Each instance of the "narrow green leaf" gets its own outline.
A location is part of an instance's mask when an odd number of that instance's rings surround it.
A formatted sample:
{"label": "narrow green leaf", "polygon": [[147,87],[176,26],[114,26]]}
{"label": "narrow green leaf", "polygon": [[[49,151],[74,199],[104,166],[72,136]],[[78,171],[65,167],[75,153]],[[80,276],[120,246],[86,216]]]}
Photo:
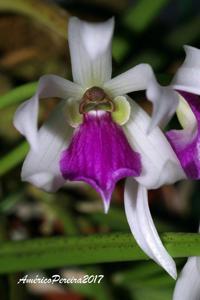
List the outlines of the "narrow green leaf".
{"label": "narrow green leaf", "polygon": [[172,290],[171,290],[167,288],[160,288],[159,290],[159,285],[157,289],[155,287],[149,288],[145,288],[145,284],[144,283],[142,288],[140,287],[136,289],[132,289],[134,297],[135,300],[162,300],[171,300],[172,298]]}
{"label": "narrow green leaf", "polygon": [[117,283],[121,285],[123,285],[126,283],[130,283],[133,281],[141,281],[146,280],[146,278],[152,277],[162,274],[163,270],[161,267],[151,261],[147,262],[141,262],[137,263],[137,265],[127,270],[118,272],[113,276],[113,280]]}
{"label": "narrow green leaf", "polygon": [[1,95],[0,98],[0,109],[2,109],[9,106],[10,105],[14,104],[19,103],[30,98],[35,92],[37,88],[37,82],[31,82],[33,83],[28,83],[21,86],[15,88],[4,95]]}
{"label": "narrow green leaf", "polygon": [[141,0],[137,2],[137,4],[127,11],[127,13],[124,17],[124,22],[126,26],[135,31],[140,32],[144,31],[150,24],[159,13],[162,8],[170,1],[168,0],[156,0],[152,1],[146,0]]}
{"label": "narrow green leaf", "polygon": [[130,48],[130,46],[127,40],[122,37],[118,36],[113,38],[112,47],[112,53],[113,57],[117,62],[121,62],[124,59],[128,52]]}
{"label": "narrow green leaf", "polygon": [[17,193],[13,193],[9,195],[0,202],[0,213],[4,213],[5,214],[9,212],[16,204],[20,202],[23,197],[24,196],[22,192],[15,192]]}
{"label": "narrow green leaf", "polygon": [[112,206],[108,214],[102,214],[100,211],[99,213],[97,212],[92,214],[88,214],[88,218],[89,218],[95,223],[99,225],[108,226],[108,227],[113,229],[116,231],[120,231],[127,232],[128,228],[129,228],[128,225],[126,218],[124,218],[124,212],[120,209],[113,207]]}
{"label": "narrow green leaf", "polygon": [[[149,259],[142,251],[136,243],[131,234],[121,233],[117,234],[97,235],[89,236],[43,238],[28,240],[11,242],[11,241],[2,243],[0,249],[0,273],[6,273],[22,271],[41,268],[49,268],[73,265],[90,264],[106,262],[128,261]],[[166,248],[173,257],[200,256],[200,234],[178,233],[166,233],[161,235],[164,244]]]}
{"label": "narrow green leaf", "polygon": [[[104,278],[101,282],[100,284],[96,283],[90,284],[71,284],[70,287],[71,288],[75,291],[82,295],[99,300],[105,299],[114,300],[110,291],[108,282],[106,282],[106,278]],[[89,276],[92,275],[102,275],[103,273],[103,271],[95,265],[96,266],[87,266],[87,268],[85,270]]]}
{"label": "narrow green leaf", "polygon": [[166,40],[166,44],[173,48],[174,49],[179,49],[185,44],[189,44],[199,38],[200,30],[200,21],[199,14],[198,16],[194,18],[188,22],[183,24],[177,28],[171,33],[167,36]]}
{"label": "narrow green leaf", "polygon": [[23,160],[26,155],[28,151],[29,147],[27,142],[23,142],[17,147],[5,156],[4,157],[0,159],[0,176],[4,175],[6,173],[16,166]]}

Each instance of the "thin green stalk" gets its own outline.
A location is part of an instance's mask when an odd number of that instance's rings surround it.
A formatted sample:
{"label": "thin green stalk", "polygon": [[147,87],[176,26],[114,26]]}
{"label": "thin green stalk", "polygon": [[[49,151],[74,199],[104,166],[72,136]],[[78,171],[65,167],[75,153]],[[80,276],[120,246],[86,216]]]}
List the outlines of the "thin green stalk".
{"label": "thin green stalk", "polygon": [[198,39],[200,32],[200,19],[198,14],[197,16],[193,18],[186,23],[178,27],[169,34],[165,39],[165,43],[169,46],[173,48],[175,51],[176,49],[179,50],[185,44],[191,44],[196,40]]}
{"label": "thin green stalk", "polygon": [[[131,234],[120,233],[116,234],[100,235],[95,235],[84,237],[59,237],[43,238],[30,240],[11,242],[2,242],[0,249],[0,273],[6,273],[22,271],[41,268],[49,268],[74,265],[80,265],[107,262],[128,261],[148,259],[136,243]],[[200,256],[200,234],[178,233],[165,233],[161,235],[164,245],[171,255],[175,257]]]}
{"label": "thin green stalk", "polygon": [[0,0],[0,11],[10,11],[16,13],[24,14],[32,18],[42,24],[46,26],[61,36],[65,38],[66,38],[67,34],[67,26],[69,15],[66,11],[62,9],[57,6],[41,0],[14,0],[16,1],[10,0]]}
{"label": "thin green stalk", "polygon": [[[4,95],[0,95],[0,109],[6,108],[10,105],[19,103],[31,97],[35,92],[37,88],[38,83],[37,82],[33,82],[31,83],[25,84],[14,89],[8,92]],[[6,173],[22,161],[27,153],[28,149],[28,145],[25,141],[2,158],[0,160],[0,176],[4,175]]]}
{"label": "thin green stalk", "polygon": [[4,198],[0,201],[0,214],[5,215],[18,203],[22,200],[24,196],[23,192],[19,191],[15,191],[17,192],[11,193]]}
{"label": "thin green stalk", "polygon": [[30,82],[32,83],[28,83],[15,88],[5,94],[0,96],[0,109],[2,109],[7,107],[13,104],[16,104],[28,99],[36,92],[37,87],[38,83],[36,82]]}
{"label": "thin green stalk", "polygon": [[140,32],[144,31],[151,23],[169,1],[170,0],[156,0],[152,1],[146,0],[141,0],[137,2],[136,6],[135,3],[132,8],[128,10],[123,19],[126,26],[135,31]]}
{"label": "thin green stalk", "polygon": [[[56,215],[58,219],[62,222],[63,226],[64,233],[67,235],[78,235],[78,231],[76,222],[74,222],[74,218],[71,215],[71,213],[69,209],[62,209],[64,208],[60,205],[59,201],[56,201],[55,196],[51,194],[46,193],[38,190],[37,192],[38,196],[38,200],[42,201],[41,202],[46,204],[48,208],[49,209]],[[65,195],[65,201],[68,202],[68,195]]]}
{"label": "thin green stalk", "polygon": [[4,175],[6,173],[14,167],[18,165],[24,158],[26,155],[28,151],[29,146],[28,146],[27,142],[24,142],[22,143],[12,151],[1,159],[0,162],[0,176]]}
{"label": "thin green stalk", "polygon": [[18,285],[17,283],[22,276],[23,278],[23,275],[21,274],[9,274],[8,278],[9,288],[9,300],[23,300],[27,299],[26,289],[25,285]]}
{"label": "thin green stalk", "polygon": [[158,275],[162,274],[162,268],[156,264],[155,265],[152,261],[146,262],[147,261],[138,263],[137,264],[133,269],[133,267],[127,270],[124,270],[120,271],[114,275],[113,280],[117,283],[123,285],[126,283],[128,284],[132,282],[133,280],[136,281],[143,281],[150,277],[154,277]]}

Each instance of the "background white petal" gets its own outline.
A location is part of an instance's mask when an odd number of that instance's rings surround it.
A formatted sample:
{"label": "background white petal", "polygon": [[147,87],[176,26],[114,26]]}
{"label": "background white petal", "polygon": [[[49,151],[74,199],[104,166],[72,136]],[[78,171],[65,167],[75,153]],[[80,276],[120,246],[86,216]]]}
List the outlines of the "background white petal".
{"label": "background white petal", "polygon": [[131,106],[131,114],[129,120],[123,127],[125,133],[129,142],[133,149],[141,155],[142,167],[142,174],[138,177],[135,178],[138,182],[146,187],[146,188],[151,189],[157,188],[164,184],[170,184],[182,179],[187,178],[174,152],[162,131],[157,127],[152,130],[151,133],[147,134],[147,130],[151,121],[151,119],[145,111],[134,101],[129,97],[128,98],[129,102]]}
{"label": "background white petal", "polygon": [[146,94],[149,101],[153,102],[153,111],[152,120],[149,126],[148,130],[149,132],[158,125],[165,125],[169,120],[175,112],[178,104],[178,95],[172,88],[168,87],[163,87],[157,82],[151,66],[147,64],[139,64],[133,68],[112,79],[104,84],[104,88],[114,97],[125,94],[130,92],[142,90],[146,90]]}
{"label": "background white petal", "polygon": [[200,257],[190,257],[181,272],[176,284],[175,289],[173,295],[173,300],[199,300],[200,298],[200,271],[198,267],[198,262],[199,264]]}
{"label": "background white petal", "polygon": [[128,178],[126,182],[125,189],[125,210],[128,222],[132,233],[135,239],[144,252],[157,263],[163,267],[173,278],[176,278],[176,266],[174,261],[168,253],[164,247],[159,237],[153,222],[150,212],[148,204],[148,199],[147,190],[142,185],[138,185],[132,178]]}
{"label": "background white petal", "polygon": [[75,17],[71,17],[69,22],[68,33],[68,38],[71,58],[72,68],[72,72],[74,81],[86,88],[93,86],[102,86],[103,83],[111,78],[112,68],[112,59],[111,46],[112,38],[114,27],[114,19],[112,18],[105,22],[99,23],[90,23],[82,21]]}
{"label": "background white petal", "polygon": [[183,91],[190,92],[195,94],[200,95],[200,49],[195,48],[190,46],[184,46],[185,52],[186,52],[186,56],[185,60],[178,70],[172,81],[171,86],[175,89]]}
{"label": "background white petal", "polygon": [[179,96],[177,92],[175,91],[170,87],[166,86],[164,87],[158,84],[156,80],[152,80],[148,86],[146,93],[147,97],[153,104],[153,108],[152,119],[150,124],[148,128],[148,132],[150,132],[158,125],[162,127],[164,127],[169,121],[174,114],[178,105],[179,101]]}
{"label": "background white petal", "polygon": [[62,101],[56,108],[52,113],[48,120],[44,124],[40,129],[38,133],[38,146],[36,150],[32,149],[29,152],[25,160],[22,168],[22,172],[21,176],[23,181],[27,181],[38,187],[43,189],[46,191],[55,191],[63,185],[65,181],[62,176],[60,171],[59,164],[61,153],[67,146],[70,140],[72,133],[73,129],[67,123],[64,111],[65,105],[65,101]]}
{"label": "background white petal", "polygon": [[38,122],[39,100],[41,98],[56,97],[60,98],[65,99],[70,96],[75,98],[81,97],[82,93],[82,89],[77,85],[56,75],[45,75],[40,78],[37,91],[35,95],[30,99],[20,105],[15,114],[14,119],[14,125],[22,135],[24,135],[30,144],[34,149],[37,149],[38,143]]}

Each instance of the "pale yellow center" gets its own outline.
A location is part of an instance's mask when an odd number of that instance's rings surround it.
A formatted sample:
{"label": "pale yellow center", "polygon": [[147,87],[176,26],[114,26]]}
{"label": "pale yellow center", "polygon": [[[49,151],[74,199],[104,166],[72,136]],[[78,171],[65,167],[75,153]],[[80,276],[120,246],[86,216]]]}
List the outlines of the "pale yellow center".
{"label": "pale yellow center", "polygon": [[[67,99],[66,104],[66,115],[68,123],[73,127],[79,126],[83,121],[83,114],[93,110],[101,110],[108,111],[111,113],[113,121],[120,125],[124,125],[128,120],[130,116],[130,112],[131,110],[130,105],[125,96],[118,96],[113,99],[109,98],[100,88],[95,87],[87,90],[84,94],[82,100],[77,100],[73,98]],[[96,88],[97,94],[95,91]]]}

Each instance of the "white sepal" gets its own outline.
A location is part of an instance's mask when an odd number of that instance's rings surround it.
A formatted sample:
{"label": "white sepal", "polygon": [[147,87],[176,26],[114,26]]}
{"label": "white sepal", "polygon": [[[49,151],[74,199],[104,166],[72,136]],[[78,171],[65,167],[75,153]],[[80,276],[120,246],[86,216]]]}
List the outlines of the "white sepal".
{"label": "white sepal", "polygon": [[71,59],[73,79],[84,88],[88,88],[92,86],[102,86],[103,83],[111,78],[112,66],[111,48],[111,44],[114,27],[114,18],[102,23],[90,23],[82,21],[75,17],[71,17],[69,23],[68,32],[68,36]]}
{"label": "white sepal", "polygon": [[135,178],[138,182],[144,186],[149,189],[154,189],[159,187],[165,184],[170,184],[182,179],[187,178],[181,166],[179,161],[176,156],[167,139],[161,130],[157,127],[152,130],[151,133],[147,134],[147,130],[151,121],[151,119],[145,111],[134,101],[129,97],[128,98],[131,108],[131,114],[129,120],[123,127],[125,133],[129,142],[133,149],[141,155],[142,169],[142,174],[138,177]]}
{"label": "white sepal", "polygon": [[189,257],[186,264],[181,272],[177,281],[173,295],[173,300],[199,300],[200,298],[200,270],[198,266],[200,258],[198,257]]}
{"label": "white sepal", "polygon": [[38,145],[36,150],[31,148],[25,160],[22,168],[22,172],[21,176],[23,181],[27,181],[40,188],[46,191],[54,192],[63,185],[65,181],[61,174],[59,164],[61,153],[67,146],[69,142],[72,135],[73,128],[70,127],[67,122],[64,113],[65,101],[62,101],[52,113],[48,120],[44,124],[40,129],[38,133],[37,141]]}
{"label": "white sepal", "polygon": [[178,104],[178,95],[172,88],[168,87],[164,87],[159,84],[156,79],[153,71],[150,65],[146,64],[140,64],[112,79],[104,84],[105,89],[110,95],[114,97],[126,94],[132,92],[142,90],[146,90],[146,95],[149,101],[153,102],[153,111],[152,120],[147,129],[149,133],[152,129],[158,125],[165,125],[169,120],[175,112],[176,108]]}
{"label": "white sepal", "polygon": [[46,75],[41,77],[39,81],[38,88],[35,95],[30,99],[20,105],[15,114],[14,119],[14,125],[19,132],[26,137],[31,147],[36,150],[38,147],[38,124],[39,102],[40,98],[45,98],[56,97],[60,98],[65,99],[70,96],[76,98],[81,97],[82,93],[82,89],[78,85],[73,83],[58,76],[54,75]]}
{"label": "white sepal", "polygon": [[103,85],[104,89],[113,97],[121,96],[134,91],[145,90],[148,86],[154,77],[154,75],[151,66],[147,64],[140,64],[123,73],[110,80]]}
{"label": "white sepal", "polygon": [[185,60],[178,70],[173,79],[171,85],[173,88],[177,90],[189,92],[195,94],[200,95],[200,49],[185,45],[184,47],[185,53],[186,51],[186,56]]}
{"label": "white sepal", "polygon": [[132,233],[134,237],[138,244],[146,254],[162,267],[175,279],[177,275],[175,262],[165,249],[159,237],[151,216],[148,204],[148,197],[146,188],[138,184],[133,178],[128,178],[126,182],[125,189],[125,210],[127,219]]}
{"label": "white sepal", "polygon": [[153,110],[152,119],[150,124],[148,128],[148,133],[149,133],[158,125],[162,127],[165,127],[174,114],[178,105],[179,101],[179,97],[178,93],[168,86],[162,86],[158,84],[156,80],[152,79],[152,80],[148,86],[146,93],[147,97],[153,104]]}

